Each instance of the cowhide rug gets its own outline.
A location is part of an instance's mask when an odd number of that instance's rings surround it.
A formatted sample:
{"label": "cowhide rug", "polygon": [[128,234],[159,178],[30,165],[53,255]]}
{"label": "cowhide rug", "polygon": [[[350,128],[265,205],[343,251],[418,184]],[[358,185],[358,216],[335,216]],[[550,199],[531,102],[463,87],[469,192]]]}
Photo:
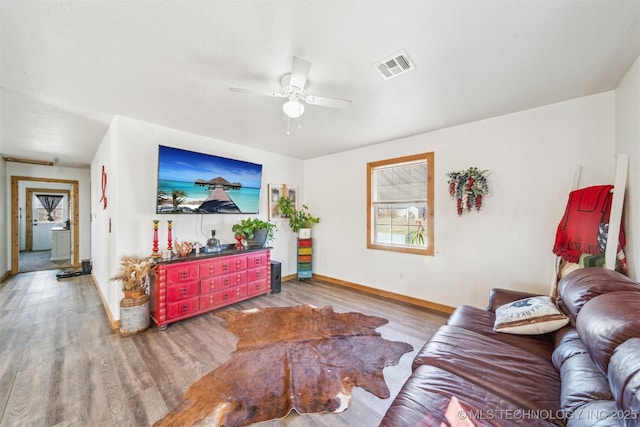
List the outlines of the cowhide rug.
{"label": "cowhide rug", "polygon": [[190,387],[181,403],[163,419],[157,422],[155,426],[175,426],[208,425],[232,427],[284,417],[293,409],[302,414],[320,412],[341,412],[349,407],[352,387],[359,386],[381,398],[388,398],[390,394],[383,377],[383,367],[396,365],[403,354],[414,350],[410,344],[383,339],[375,329],[387,323],[386,319],[354,312],[348,313],[335,313],[331,307],[316,308],[308,305],[294,307],[270,308],[242,311],[225,311],[215,315],[227,320],[227,329],[239,337],[236,350],[225,364],[202,377]]}

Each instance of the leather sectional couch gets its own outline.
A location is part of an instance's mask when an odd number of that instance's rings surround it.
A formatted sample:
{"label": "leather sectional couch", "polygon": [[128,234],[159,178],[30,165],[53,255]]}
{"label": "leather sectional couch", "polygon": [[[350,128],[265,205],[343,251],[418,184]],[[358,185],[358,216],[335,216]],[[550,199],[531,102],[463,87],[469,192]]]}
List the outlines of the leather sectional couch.
{"label": "leather sectional couch", "polygon": [[418,353],[413,361],[412,372],[379,425],[385,427],[478,425],[483,426],[550,426],[640,426],[640,285],[613,271],[595,267],[572,271],[558,283],[558,306],[569,317],[570,323],[559,330],[539,335],[518,335],[494,332],[495,310],[501,305],[532,296],[527,293],[502,289],[492,289],[486,310],[464,305],[459,307]]}

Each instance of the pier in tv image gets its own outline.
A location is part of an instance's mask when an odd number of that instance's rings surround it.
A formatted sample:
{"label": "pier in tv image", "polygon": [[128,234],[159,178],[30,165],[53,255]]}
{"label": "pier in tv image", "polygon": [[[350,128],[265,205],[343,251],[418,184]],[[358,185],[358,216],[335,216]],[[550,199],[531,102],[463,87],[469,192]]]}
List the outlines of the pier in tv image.
{"label": "pier in tv image", "polygon": [[218,156],[164,146],[159,146],[158,162],[157,213],[178,214],[217,214],[236,213],[253,214],[258,213],[261,183],[262,165]]}

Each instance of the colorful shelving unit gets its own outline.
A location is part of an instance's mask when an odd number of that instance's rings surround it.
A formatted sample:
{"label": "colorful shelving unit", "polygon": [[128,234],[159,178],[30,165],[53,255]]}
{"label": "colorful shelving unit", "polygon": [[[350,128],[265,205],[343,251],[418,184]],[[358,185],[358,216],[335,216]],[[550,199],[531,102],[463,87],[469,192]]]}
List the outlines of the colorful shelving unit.
{"label": "colorful shelving unit", "polygon": [[312,258],[313,252],[312,239],[310,238],[304,239],[299,237],[298,242],[298,252],[297,271],[297,275],[298,279],[308,279],[312,278],[313,274],[312,267]]}

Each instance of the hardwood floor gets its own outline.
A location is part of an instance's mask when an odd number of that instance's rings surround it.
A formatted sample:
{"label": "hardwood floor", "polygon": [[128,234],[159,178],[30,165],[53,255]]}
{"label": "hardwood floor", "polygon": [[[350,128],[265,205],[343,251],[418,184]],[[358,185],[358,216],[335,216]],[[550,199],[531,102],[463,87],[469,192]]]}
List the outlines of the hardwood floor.
{"label": "hardwood floor", "polygon": [[[117,330],[111,330],[96,290],[89,275],[55,281],[56,270],[17,274],[0,285],[0,426],[148,426],[161,418],[178,403],[189,386],[203,375],[224,363],[235,349],[236,337],[227,331],[222,320],[210,313],[170,325],[165,332],[153,327],[145,333],[122,339]],[[415,350],[404,355],[397,366],[385,368],[384,376],[394,397],[410,373],[410,365],[416,353],[439,326],[446,321],[445,315],[319,281],[307,282],[288,281],[282,284],[282,293],[261,296],[220,310],[296,305],[306,303],[317,306],[332,305],[337,312],[356,311],[386,318],[390,322],[377,330],[387,339],[408,342]],[[376,426],[393,399],[380,399],[360,388],[353,388],[351,406],[344,413],[299,415],[293,412],[283,419],[260,423],[266,426]]]}

